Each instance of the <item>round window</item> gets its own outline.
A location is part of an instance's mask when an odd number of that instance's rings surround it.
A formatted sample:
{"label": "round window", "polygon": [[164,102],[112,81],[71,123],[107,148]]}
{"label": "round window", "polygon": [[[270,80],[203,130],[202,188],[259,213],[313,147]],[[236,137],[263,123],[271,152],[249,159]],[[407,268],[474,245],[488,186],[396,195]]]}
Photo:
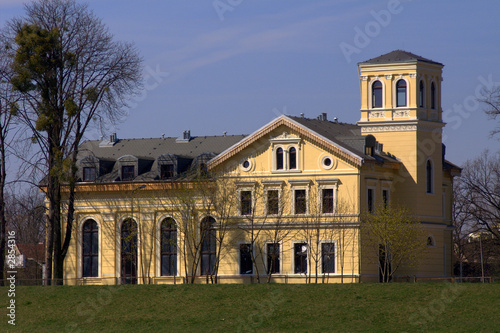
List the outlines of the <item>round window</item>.
{"label": "round window", "polygon": [[247,172],[245,171],[250,171],[250,170],[252,167],[252,162],[250,158],[249,158],[242,160],[240,163],[240,168],[241,170]]}
{"label": "round window", "polygon": [[323,156],[320,163],[322,168],[326,170],[328,170],[336,167],[336,161],[330,156]]}

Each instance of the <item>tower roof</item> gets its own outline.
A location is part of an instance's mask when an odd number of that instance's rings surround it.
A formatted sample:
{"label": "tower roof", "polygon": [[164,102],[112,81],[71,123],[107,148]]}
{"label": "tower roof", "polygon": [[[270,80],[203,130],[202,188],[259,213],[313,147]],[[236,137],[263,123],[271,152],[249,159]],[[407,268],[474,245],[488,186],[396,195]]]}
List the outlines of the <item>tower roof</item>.
{"label": "tower roof", "polygon": [[386,54],[376,57],[360,63],[358,64],[383,64],[388,63],[411,62],[423,62],[435,64],[443,66],[443,64],[434,61],[414,54],[413,53],[401,50],[396,50]]}

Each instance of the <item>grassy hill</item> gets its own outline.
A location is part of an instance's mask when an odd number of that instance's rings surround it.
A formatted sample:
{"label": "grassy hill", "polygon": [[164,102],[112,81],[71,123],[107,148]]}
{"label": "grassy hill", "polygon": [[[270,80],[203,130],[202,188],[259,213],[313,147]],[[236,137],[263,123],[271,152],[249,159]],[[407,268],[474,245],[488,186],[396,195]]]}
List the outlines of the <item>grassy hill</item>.
{"label": "grassy hill", "polygon": [[0,287],[0,331],[37,332],[255,332],[469,332],[500,332],[500,284],[479,284],[421,283],[415,284],[389,284],[281,285],[277,284],[229,285],[126,286],[40,287],[17,287],[15,296],[16,306],[16,327],[7,324],[8,288]]}

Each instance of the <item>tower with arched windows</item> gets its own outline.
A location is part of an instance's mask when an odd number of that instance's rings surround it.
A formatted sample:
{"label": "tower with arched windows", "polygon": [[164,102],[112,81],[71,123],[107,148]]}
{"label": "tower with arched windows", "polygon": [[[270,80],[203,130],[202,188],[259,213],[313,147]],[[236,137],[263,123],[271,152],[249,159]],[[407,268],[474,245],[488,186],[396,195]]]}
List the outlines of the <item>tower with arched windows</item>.
{"label": "tower with arched windows", "polygon": [[445,125],[442,121],[441,96],[440,96],[443,64],[416,55],[405,51],[397,50],[358,64],[361,94],[361,118],[358,123],[363,135],[373,135],[379,143],[383,144],[384,150],[398,158],[403,166],[393,184],[398,193],[399,199],[406,204],[410,203],[417,215],[424,216],[431,222],[442,223],[443,177],[442,178],[443,163],[442,129]]}

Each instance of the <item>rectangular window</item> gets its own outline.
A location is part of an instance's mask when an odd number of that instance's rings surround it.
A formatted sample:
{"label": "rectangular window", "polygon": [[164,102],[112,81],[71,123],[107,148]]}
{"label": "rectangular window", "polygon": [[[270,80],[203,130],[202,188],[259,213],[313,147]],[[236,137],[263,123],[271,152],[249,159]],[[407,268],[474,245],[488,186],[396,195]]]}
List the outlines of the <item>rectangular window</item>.
{"label": "rectangular window", "polygon": [[278,190],[268,190],[267,193],[267,214],[271,215],[275,215],[279,214],[279,194]]}
{"label": "rectangular window", "polygon": [[240,274],[244,275],[247,274],[253,274],[253,267],[252,256],[251,254],[252,248],[251,244],[240,244]]}
{"label": "rectangular window", "polygon": [[252,213],[252,192],[250,191],[241,191],[240,194],[240,199],[241,215],[251,215]]}
{"label": "rectangular window", "polygon": [[166,180],[173,179],[174,177],[174,165],[172,164],[162,164],[160,168],[160,176],[162,180]]}
{"label": "rectangular window", "polygon": [[321,244],[321,248],[322,272],[325,273],[335,273],[335,244],[333,243],[323,243]]}
{"label": "rectangular window", "polygon": [[307,243],[295,243],[294,246],[294,273],[296,274],[307,273]]}
{"label": "rectangular window", "polygon": [[270,274],[279,274],[280,272],[280,244],[278,243],[268,243],[267,246],[267,273]]}
{"label": "rectangular window", "polygon": [[382,197],[384,208],[387,208],[388,206],[389,198],[389,194],[388,190],[382,190]]}
{"label": "rectangular window", "polygon": [[294,193],[294,202],[295,214],[306,214],[307,210],[306,191],[305,189],[301,189],[299,190],[295,190]]}
{"label": "rectangular window", "polygon": [[368,210],[371,214],[374,210],[374,190],[370,188],[369,190],[368,188],[367,198],[367,202]]}
{"label": "rectangular window", "polygon": [[86,182],[91,182],[96,180],[96,168],[94,167],[84,167],[83,170],[83,181]]}
{"label": "rectangular window", "polygon": [[133,165],[131,166],[122,166],[122,180],[132,180],[135,176],[134,167]]}
{"label": "rectangular window", "polygon": [[329,213],[333,213],[334,211],[334,196],[333,189],[322,189],[322,213],[324,214]]}

